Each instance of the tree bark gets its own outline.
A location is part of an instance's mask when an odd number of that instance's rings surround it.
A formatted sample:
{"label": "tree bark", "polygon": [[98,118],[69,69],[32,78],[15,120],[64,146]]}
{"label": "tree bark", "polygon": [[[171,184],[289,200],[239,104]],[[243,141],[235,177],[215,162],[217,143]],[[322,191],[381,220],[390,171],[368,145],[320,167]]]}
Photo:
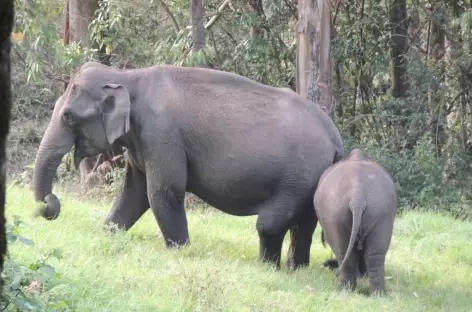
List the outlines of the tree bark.
{"label": "tree bark", "polygon": [[392,46],[391,53],[393,61],[393,96],[397,98],[402,97],[406,97],[409,87],[407,79],[407,62],[404,56],[408,48],[408,32],[406,6],[406,0],[392,0],[392,6],[390,10],[390,20],[392,31]]}
{"label": "tree bark", "polygon": [[82,46],[87,47],[91,46],[88,29],[89,24],[93,21],[95,13],[98,7],[98,0],[70,0],[69,6],[70,10],[70,40],[72,41],[81,42]]}
{"label": "tree bark", "polygon": [[64,36],[63,41],[64,39],[64,45],[69,45],[70,37],[70,14],[69,16],[70,9],[69,0],[65,0],[64,11]]}
{"label": "tree bark", "polygon": [[162,8],[163,8],[167,15],[170,19],[172,23],[172,24],[178,34],[179,30],[180,32],[180,28],[175,17],[172,13],[167,5],[164,1],[165,0],[158,0]]}
{"label": "tree bark", "polygon": [[4,259],[7,249],[6,233],[5,222],[6,177],[7,163],[6,151],[7,139],[10,128],[12,101],[11,74],[11,36],[15,13],[13,0],[0,0],[0,296],[3,292],[3,280],[1,275],[3,271]]}
{"label": "tree bark", "polygon": [[296,61],[297,77],[297,92],[308,99],[325,107],[331,116],[334,108],[332,104],[332,70],[330,46],[331,33],[330,28],[330,0],[298,0],[298,7],[297,44],[297,57]]}
{"label": "tree bark", "polygon": [[[441,83],[444,82],[445,72],[444,62],[441,62],[445,54],[445,33],[442,27],[446,22],[443,16],[443,9],[439,4],[431,2],[430,5],[430,9],[432,16],[430,22],[428,37],[427,57],[434,62],[435,66],[441,71],[440,79]],[[443,116],[445,109],[444,103],[440,100],[437,92],[439,85],[431,85],[428,91],[428,102],[430,110],[430,114],[428,122],[433,144],[432,152],[436,152],[438,155],[442,152],[442,148],[446,140],[446,136],[444,124],[445,120]]]}
{"label": "tree bark", "polygon": [[199,51],[204,48],[205,44],[204,30],[203,15],[203,4],[202,0],[190,0],[190,13],[192,28],[192,38],[193,42],[192,51]]}
{"label": "tree bark", "polygon": [[250,29],[250,35],[253,37],[258,37],[261,29],[261,24],[263,21],[264,17],[264,13],[262,4],[262,0],[249,0],[248,2],[249,8],[249,12],[254,13],[257,17],[258,18],[257,23],[260,23],[256,25],[253,25]]}

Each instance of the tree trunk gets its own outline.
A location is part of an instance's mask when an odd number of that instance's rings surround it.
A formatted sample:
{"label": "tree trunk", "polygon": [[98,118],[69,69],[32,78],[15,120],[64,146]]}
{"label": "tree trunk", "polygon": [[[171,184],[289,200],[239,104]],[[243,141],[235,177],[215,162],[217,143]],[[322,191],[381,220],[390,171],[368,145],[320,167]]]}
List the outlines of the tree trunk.
{"label": "tree trunk", "polygon": [[[441,73],[438,81],[444,82],[445,72],[444,63],[441,61],[445,53],[445,34],[442,28],[446,22],[443,16],[441,16],[442,10],[441,6],[435,3],[430,3],[430,10],[433,15],[430,21],[428,37],[427,58],[433,61],[433,63],[440,69]],[[430,113],[428,122],[431,139],[433,143],[432,152],[440,155],[442,151],[442,147],[446,140],[445,127],[444,129],[445,120],[444,116],[445,106],[438,92],[438,89],[441,83],[430,85],[428,92],[428,102]]]}
{"label": "tree trunk", "polygon": [[190,0],[190,13],[192,28],[192,38],[193,42],[192,51],[199,51],[204,48],[205,44],[204,30],[203,15],[203,4],[202,0]]}
{"label": "tree trunk", "polygon": [[298,0],[298,7],[297,44],[297,57],[296,61],[297,77],[297,93],[322,106],[324,106],[331,116],[334,108],[332,105],[332,71],[330,47],[330,1],[326,0]]}
{"label": "tree trunk", "polygon": [[250,35],[255,38],[258,37],[260,32],[264,17],[264,12],[262,4],[262,0],[249,0],[248,3],[249,12],[253,13],[257,16],[256,25],[253,25],[250,29]]}
{"label": "tree trunk", "polygon": [[392,31],[392,48],[391,50],[393,62],[393,96],[397,98],[400,97],[405,97],[409,88],[407,80],[407,68],[406,59],[403,55],[407,52],[408,46],[408,32],[406,6],[406,0],[392,0],[392,6],[390,10],[390,20]]}
{"label": "tree trunk", "polygon": [[86,47],[90,47],[90,41],[88,29],[89,24],[93,21],[95,12],[98,8],[98,0],[70,0],[69,6],[70,10],[69,17],[70,15],[70,40],[72,41],[81,42],[82,46]]}
{"label": "tree trunk", "polygon": [[64,41],[64,45],[69,45],[70,37],[70,14],[69,16],[70,8],[70,2],[69,0],[65,0],[64,11],[64,35],[63,39]]}
{"label": "tree trunk", "polygon": [[11,76],[11,35],[15,13],[13,0],[2,0],[0,3],[0,295],[3,294],[3,281],[2,276],[4,259],[7,249],[6,233],[5,224],[6,223],[5,216],[6,178],[7,161],[6,154],[6,146],[10,125],[12,101]]}

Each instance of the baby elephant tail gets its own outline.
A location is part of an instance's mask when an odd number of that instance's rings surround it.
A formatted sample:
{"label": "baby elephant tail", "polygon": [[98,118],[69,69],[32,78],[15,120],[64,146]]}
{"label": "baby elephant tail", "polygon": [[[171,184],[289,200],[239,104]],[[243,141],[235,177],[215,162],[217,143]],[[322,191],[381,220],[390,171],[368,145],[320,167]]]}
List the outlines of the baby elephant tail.
{"label": "baby elephant tail", "polygon": [[336,273],[337,277],[344,267],[346,261],[349,257],[356,242],[360,227],[363,213],[366,207],[366,201],[362,196],[358,197],[356,196],[352,196],[349,202],[349,207],[353,215],[352,220],[352,226],[349,244],[342,262]]}

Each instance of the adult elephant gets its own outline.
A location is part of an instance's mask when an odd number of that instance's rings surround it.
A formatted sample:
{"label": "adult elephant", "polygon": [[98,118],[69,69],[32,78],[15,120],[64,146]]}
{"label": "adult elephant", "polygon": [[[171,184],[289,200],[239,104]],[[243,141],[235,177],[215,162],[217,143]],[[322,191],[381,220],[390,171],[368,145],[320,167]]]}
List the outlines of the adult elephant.
{"label": "adult elephant", "polygon": [[[343,157],[343,143],[335,124],[320,107],[288,89],[270,87],[232,73],[206,69],[164,66],[139,69],[119,70],[96,63],[89,62],[83,65],[56,106],[36,157],[34,176],[35,200],[44,202],[46,196],[55,197],[51,193],[53,176],[63,156],[75,144],[74,160],[76,167],[83,158],[93,156],[111,147],[114,142],[128,149],[128,157],[123,188],[115,200],[106,221],[128,230],[151,207],[168,247],[185,245],[189,238],[184,202],[185,191],[193,193],[211,205],[227,213],[240,216],[258,215],[257,228],[260,239],[260,256],[263,261],[275,262],[279,268],[283,237],[291,228],[291,243],[287,265],[292,268],[308,264],[311,241],[317,220],[312,200],[320,176],[330,165]],[[42,210],[44,218],[53,219],[59,214],[59,204]]]}

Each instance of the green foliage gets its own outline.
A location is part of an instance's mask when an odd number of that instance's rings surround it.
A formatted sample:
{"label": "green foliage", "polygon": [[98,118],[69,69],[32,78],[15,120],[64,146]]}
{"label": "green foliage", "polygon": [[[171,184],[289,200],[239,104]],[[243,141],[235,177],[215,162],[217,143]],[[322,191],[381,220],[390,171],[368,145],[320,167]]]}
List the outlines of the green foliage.
{"label": "green foliage", "polygon": [[[365,0],[359,5],[341,1],[332,7],[333,92],[338,104],[335,120],[347,145],[354,144],[369,150],[389,169],[398,185],[401,203],[412,209],[419,206],[445,209],[461,217],[470,215],[468,177],[472,172],[472,129],[472,79],[468,73],[472,67],[472,51],[470,47],[471,13],[463,2],[452,5],[441,0],[433,14],[414,1],[408,2],[409,34],[409,50],[405,56],[409,86],[406,98],[394,98],[391,91],[392,79],[392,26],[390,22],[390,7],[385,1]],[[52,105],[61,92],[71,73],[85,61],[97,58],[97,49],[109,56],[113,67],[141,67],[165,64],[208,67],[233,72],[272,86],[294,87],[297,19],[297,7],[292,1],[274,0],[263,1],[257,9],[258,1],[234,1],[220,12],[218,20],[210,26],[209,22],[217,13],[221,0],[204,0],[205,48],[195,52],[192,47],[188,1],[148,0],[100,0],[95,19],[89,26],[91,40],[97,43],[93,48],[84,48],[73,42],[65,47],[62,38],[64,1],[57,0],[21,1],[17,0],[17,16],[14,32],[19,35],[14,47],[14,120],[11,138],[12,162],[21,171],[33,161],[35,151],[52,111]],[[77,175],[68,165],[58,175],[60,182],[70,182],[68,175]],[[120,184],[119,174],[108,193],[113,195]],[[447,40],[447,50],[441,47],[441,37]],[[434,29],[436,22],[445,33]]]}
{"label": "green foliage", "polygon": [[[96,18],[91,27],[92,37],[101,45],[108,46],[112,57],[112,63],[118,66],[131,62],[135,66],[143,67],[158,64],[172,64],[182,66],[199,66],[206,65],[220,69],[235,72],[268,84],[287,86],[294,77],[294,31],[286,27],[291,18],[288,4],[281,1],[269,1],[265,8],[265,16],[258,16],[253,12],[245,13],[241,3],[237,3],[237,9],[234,15],[224,13],[212,27],[206,30],[207,46],[202,52],[191,52],[190,28],[188,26],[188,1],[163,2],[170,10],[172,17],[165,11],[159,1],[148,1],[102,0]],[[220,5],[219,1],[210,0],[207,7],[214,11]],[[253,26],[258,29],[258,36],[247,36]],[[172,18],[176,20],[179,30],[171,23]]]}
{"label": "green foliage", "polygon": [[[63,300],[57,300],[54,296],[50,294],[53,287],[57,286],[60,279],[60,274],[56,272],[55,268],[49,264],[50,259],[54,258],[61,261],[62,255],[60,249],[53,249],[43,257],[31,263],[25,263],[12,256],[11,252],[8,252],[5,259],[4,272],[4,291],[0,306],[1,311],[69,311],[67,302]],[[34,242],[21,234],[21,229],[24,222],[16,214],[13,218],[13,224],[8,223],[6,226],[6,235],[9,248],[13,245],[20,243],[30,248],[34,246]]]}
{"label": "green foliage", "polygon": [[[439,157],[430,150],[434,145],[429,136],[422,136],[411,149],[403,149],[395,151],[385,142],[378,143],[365,140],[359,143],[349,140],[345,142],[346,154],[355,147],[359,147],[371,153],[372,157],[390,173],[395,183],[399,201],[399,206],[401,210],[415,209],[420,207],[431,210],[447,211],[457,218],[465,219],[472,218],[472,194],[470,190],[472,186],[469,177],[471,173],[469,156],[456,146],[448,146],[448,156]],[[457,168],[464,168],[459,172]]]}
{"label": "green foliage", "polygon": [[[75,44],[65,47],[58,31],[58,21],[62,21],[63,3],[65,2],[61,0],[40,0],[38,1],[28,1],[25,7],[21,1],[16,1],[16,14],[14,32],[23,34],[23,39],[19,41],[15,41],[14,49],[25,67],[26,75],[26,83],[41,80],[44,74],[57,75],[65,74],[72,68],[79,66],[83,59],[83,51]],[[50,70],[49,66],[54,67],[54,73],[45,73]]]}

